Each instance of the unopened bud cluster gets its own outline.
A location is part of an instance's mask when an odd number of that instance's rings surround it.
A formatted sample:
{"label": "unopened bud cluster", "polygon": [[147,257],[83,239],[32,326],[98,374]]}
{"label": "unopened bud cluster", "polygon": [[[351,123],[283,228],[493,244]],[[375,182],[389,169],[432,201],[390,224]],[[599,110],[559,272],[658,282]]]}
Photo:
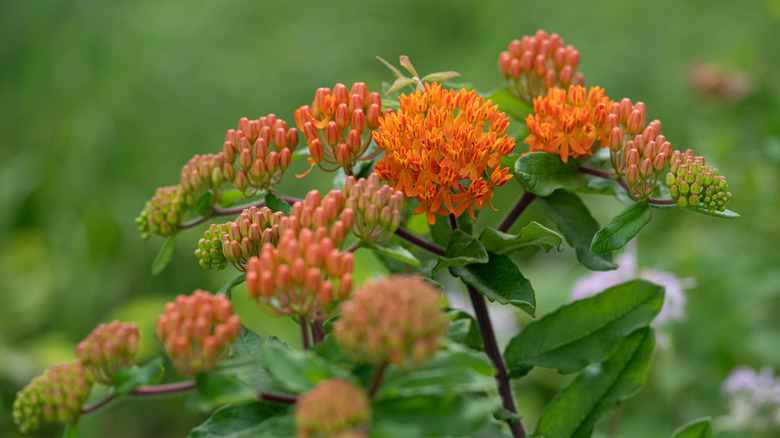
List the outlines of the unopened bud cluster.
{"label": "unopened bud cluster", "polygon": [[299,396],[295,408],[294,415],[297,438],[326,438],[367,437],[366,430],[372,414],[368,397],[364,389],[348,381],[336,378],[332,378],[318,383],[314,388]]}
{"label": "unopened bud cluster", "polygon": [[562,38],[556,33],[549,35],[543,30],[538,30],[534,36],[525,36],[520,40],[513,40],[509,45],[507,51],[503,51],[499,56],[499,68],[510,89],[516,97],[529,101],[534,97],[546,95],[547,89],[553,86],[558,86],[565,89],[571,84],[584,84],[584,75],[577,71],[580,59],[580,53],[570,45],[566,47]]}
{"label": "unopened bud cluster", "polygon": [[232,303],[223,295],[213,295],[206,291],[196,290],[191,296],[179,295],[174,301],[165,305],[164,312],[158,319],[156,325],[156,333],[178,371],[186,375],[194,375],[214,368],[227,357],[232,342],[239,336],[242,326],[240,318],[233,314]]}
{"label": "unopened bud cluster", "polygon": [[[332,171],[342,167],[347,174],[351,174],[353,166],[360,160],[372,159],[375,154],[364,155],[371,141],[371,131],[379,127],[379,119],[382,114],[380,95],[375,92],[369,93],[365,83],[359,82],[353,84],[351,89],[340,83],[335,85],[332,91],[328,88],[318,88],[311,106],[305,105],[294,112],[296,124],[305,136],[311,156],[311,163],[319,165],[323,170]],[[326,166],[326,164],[335,165],[335,167]]]}
{"label": "unopened bud cluster", "polygon": [[136,219],[136,223],[143,238],[148,238],[150,233],[166,236],[173,234],[178,231],[183,215],[183,209],[186,213],[185,197],[181,185],[177,185],[158,188],[154,196],[146,203],[145,207]]}
{"label": "unopened bud cluster", "polygon": [[79,359],[72,362],[53,365],[46,369],[43,375],[37,376],[26,386],[16,394],[16,398],[13,404],[13,418],[21,433],[27,433],[37,430],[42,423],[53,422],[73,423],[79,418],[82,406],[87,399],[94,379],[88,367],[84,366]]}
{"label": "unopened bud cluster", "polygon": [[719,174],[718,169],[711,169],[705,165],[704,157],[693,155],[693,151],[689,149],[682,153],[676,150],[672,153],[670,161],[670,171],[666,176],[666,184],[669,188],[670,196],[675,199],[680,207],[696,207],[705,209],[711,212],[725,210],[725,204],[733,197],[728,190],[728,184],[725,178]]}
{"label": "unopened bud cluster", "polygon": [[[227,131],[222,151],[216,154],[194,155],[181,169],[179,185],[159,188],[136,220],[143,238],[147,238],[152,233],[165,236],[175,234],[179,229],[182,220],[194,207],[211,208],[221,199],[223,189],[230,183],[247,197],[253,196],[260,190],[266,190],[277,184],[292,162],[292,153],[298,144],[299,134],[296,128],[288,128],[286,122],[277,118],[273,113],[255,120],[240,119],[237,130],[231,129]],[[197,205],[208,191],[213,194],[208,205]]]}
{"label": "unopened bud cluster", "polygon": [[204,269],[222,269],[228,262],[241,271],[245,271],[248,259],[259,254],[260,249],[264,243],[276,244],[280,235],[289,228],[297,233],[300,228],[308,228],[315,231],[318,237],[329,237],[337,248],[341,248],[347,234],[354,224],[354,215],[352,210],[344,207],[344,197],[341,191],[333,190],[322,199],[318,191],[312,189],[303,200],[293,203],[289,218],[279,211],[275,213],[266,207],[259,208],[251,207],[243,211],[235,220],[224,224],[212,225],[199,242],[195,255]]}
{"label": "unopened bud cluster", "polygon": [[332,239],[328,237],[325,226],[314,230],[307,228],[289,228],[282,233],[276,245],[269,243],[263,244],[257,257],[250,258],[247,263],[246,287],[250,297],[255,300],[270,314],[279,316],[294,315],[311,320],[324,318],[324,313],[336,298],[340,300],[346,299],[352,291],[352,272],[355,261],[351,252],[342,253]]}
{"label": "unopened bud cluster", "polygon": [[342,190],[343,195],[346,199],[345,207],[355,212],[355,223],[352,231],[359,239],[371,242],[380,243],[387,240],[400,225],[401,212],[404,202],[403,192],[395,190],[382,182],[376,173],[371,173],[368,178],[355,179],[352,175],[347,178]]}
{"label": "unopened bud cluster", "polygon": [[77,345],[76,353],[82,364],[93,369],[96,380],[100,383],[111,386],[114,377],[120,369],[132,367],[139,349],[139,331],[136,323],[123,323],[116,320],[108,324],[101,324]]}
{"label": "unopened bud cluster", "polygon": [[234,175],[226,180],[231,180],[236,188],[247,196],[252,196],[259,190],[265,190],[276,185],[290,165],[292,160],[292,153],[298,144],[299,138],[298,130],[294,128],[288,128],[287,123],[273,114],[254,120],[243,118],[239,121],[238,130],[231,129],[227,131],[222,153],[226,164],[223,168],[225,175]]}
{"label": "unopened bud cluster", "polygon": [[633,104],[629,98],[623,98],[620,103],[613,102],[605,124],[604,134],[600,145],[609,147],[613,168],[618,175],[624,176],[629,188],[630,193],[634,199],[640,199],[651,196],[655,189],[659,176],[662,175],[668,163],[672,146],[661,133],[661,124],[660,120],[654,120],[645,126],[646,110],[644,103],[640,102]]}
{"label": "unopened bud cluster", "polygon": [[419,363],[430,357],[438,350],[440,339],[448,325],[448,320],[443,311],[439,302],[440,294],[420,277],[395,275],[389,278],[365,285],[356,290],[352,298],[341,305],[342,316],[334,325],[333,333],[336,342],[346,353],[359,361],[376,364],[391,363],[401,366]]}
{"label": "unopened bud cluster", "polygon": [[212,224],[199,241],[195,255],[199,260],[199,264],[205,269],[222,269],[229,263],[241,271],[245,270],[247,258],[256,255],[260,246],[264,243],[275,243],[278,236],[279,225],[283,222],[284,216],[280,211],[275,213],[266,207],[257,208],[253,206],[243,211],[234,221],[223,224]]}

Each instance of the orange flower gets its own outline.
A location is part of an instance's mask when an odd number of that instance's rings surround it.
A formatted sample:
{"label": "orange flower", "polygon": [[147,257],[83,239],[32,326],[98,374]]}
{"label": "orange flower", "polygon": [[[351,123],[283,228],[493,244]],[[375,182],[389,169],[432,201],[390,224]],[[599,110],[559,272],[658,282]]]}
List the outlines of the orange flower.
{"label": "orange flower", "polygon": [[492,199],[494,187],[503,185],[510,179],[509,168],[501,168],[501,158],[512,152],[516,142],[505,134],[509,119],[494,105],[478,96],[475,91],[459,90],[442,90],[441,85],[425,83],[425,92],[399,96],[400,110],[386,113],[379,121],[379,128],[373,134],[377,146],[385,151],[385,155],[375,166],[375,172],[397,190],[403,191],[406,197],[413,197],[422,203],[413,214],[425,213],[429,224],[435,223],[435,214],[453,214],[459,217],[466,209],[474,218],[473,205],[479,210]]}
{"label": "orange flower", "polygon": [[563,162],[567,162],[569,156],[579,158],[592,155],[594,142],[605,138],[605,120],[613,102],[604,95],[604,90],[593,86],[587,94],[584,87],[572,84],[567,91],[556,87],[550,88],[546,97],[538,97],[533,100],[534,113],[528,116],[526,120],[530,135],[524,140],[531,148],[531,152],[543,151],[549,153],[553,152],[559,154]]}

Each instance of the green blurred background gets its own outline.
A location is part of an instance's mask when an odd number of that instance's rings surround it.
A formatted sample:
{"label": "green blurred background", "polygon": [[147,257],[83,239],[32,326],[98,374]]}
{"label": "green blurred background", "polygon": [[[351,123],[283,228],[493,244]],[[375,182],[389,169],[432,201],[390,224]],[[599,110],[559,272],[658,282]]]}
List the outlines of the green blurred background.
{"label": "green blurred background", "polygon": [[[646,102],[649,117],[662,120],[664,133],[677,149],[692,148],[727,176],[734,198],[729,208],[743,214],[737,221],[720,220],[670,209],[661,211],[639,236],[640,266],[664,269],[699,282],[688,296],[687,319],[666,329],[672,343],[657,354],[647,385],[624,409],[615,437],[660,437],[691,418],[727,413],[719,385],[736,364],[780,368],[780,219],[780,43],[780,1],[618,1],[557,3],[540,0],[481,2],[436,1],[314,2],[139,0],[128,2],[94,1],[0,1],[0,416],[0,436],[17,436],[9,414],[15,392],[51,363],[73,359],[75,344],[99,323],[118,318],[137,321],[144,329],[143,359],[161,352],[150,328],[167,300],[195,289],[218,290],[235,272],[204,272],[191,255],[201,231],[191,229],[180,236],[173,262],[165,272],[153,277],[149,268],[162,239],[140,240],[134,219],[156,187],[178,183],[179,167],[194,154],[220,151],[226,129],[235,127],[240,116],[257,117],[272,112],[292,123],[294,108],[311,102],[315,88],[364,80],[372,91],[392,78],[375,56],[394,61],[406,53],[421,74],[454,69],[482,92],[502,85],[496,58],[512,39],[543,29],[558,33],[581,52],[581,68],[589,85],[601,85],[614,100],[625,96]],[[183,436],[203,418],[184,413],[182,397],[162,400],[125,400],[82,420],[81,436],[156,437]],[[572,250],[535,259],[523,270],[535,285],[541,314],[567,301],[572,283],[587,272],[573,263]],[[534,372],[517,387],[520,408],[531,428],[545,403],[567,380],[552,373]],[[741,79],[745,93],[703,92],[691,83],[692,70],[702,63],[712,63],[730,80]],[[239,298],[236,305],[257,331],[297,343],[288,322],[260,320],[252,304]],[[602,224],[621,208],[614,200],[586,197]],[[280,190],[302,196],[313,182],[288,177]],[[496,205],[508,205],[518,195],[511,184],[497,194]],[[58,436],[61,427],[45,427],[34,436]],[[361,276],[371,276],[376,265],[363,264]]]}

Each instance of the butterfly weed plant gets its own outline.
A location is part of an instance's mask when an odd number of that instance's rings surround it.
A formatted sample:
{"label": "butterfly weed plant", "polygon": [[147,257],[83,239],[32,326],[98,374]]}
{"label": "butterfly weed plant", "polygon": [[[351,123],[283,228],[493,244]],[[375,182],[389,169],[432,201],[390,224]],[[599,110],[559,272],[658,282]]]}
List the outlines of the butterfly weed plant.
{"label": "butterfly weed plant", "polygon": [[[141,340],[135,323],[117,321],[99,326],[76,347],[74,361],[51,366],[17,393],[12,415],[21,432],[30,432],[47,422],[65,422],[65,436],[78,436],[77,421],[119,398],[191,393],[185,408],[212,416],[191,431],[190,437],[266,436],[351,437],[506,436],[585,437],[645,384],[656,340],[650,324],[664,304],[664,288],[643,280],[630,281],[557,309],[537,309],[534,288],[522,273],[525,268],[512,254],[530,247],[575,251],[578,262],[595,272],[616,269],[611,253],[624,247],[650,221],[654,210],[676,208],[721,218],[738,217],[725,207],[731,197],[725,177],[692,150],[674,145],[662,132],[662,121],[649,119],[644,103],[612,99],[601,86],[586,87],[578,51],[559,36],[541,31],[514,41],[497,58],[504,85],[487,94],[450,81],[460,75],[447,71],[420,77],[407,57],[399,58],[408,75],[382,59],[397,78],[380,93],[361,82],[315,90],[313,101],[283,119],[271,113],[256,119],[243,118],[226,133],[224,143],[195,156],[182,166],[178,184],[157,189],[136,220],[143,239],[155,234],[166,239],[151,269],[158,273],[171,258],[175,237],[190,239],[193,249],[193,269],[236,270],[236,277],[215,294],[200,290],[178,296],[165,306],[156,323],[157,340]],[[577,376],[548,403],[536,424],[526,424],[514,401],[524,395],[511,386],[537,366]],[[299,326],[303,349],[293,349],[273,337],[264,338],[244,327],[230,300],[249,297],[266,314],[294,320]],[[536,318],[499,350],[486,300],[514,307]],[[306,185],[308,173],[333,172],[333,190],[314,187],[300,200],[279,193],[275,187],[285,177]],[[626,207],[604,225],[597,223],[579,196],[585,192],[613,196]],[[135,364],[139,342],[159,342],[184,381],[158,385],[164,371],[162,357]],[[358,284],[353,277],[357,253],[374,252],[390,274]],[[439,279],[447,273],[466,288],[473,309],[448,308]],[[486,207],[503,213],[503,219],[474,234],[472,223]],[[704,436],[710,425],[704,418],[681,428],[673,436]],[[522,219],[523,212],[535,201],[554,228]],[[306,159],[311,167],[303,175],[287,172],[296,159]],[[513,193],[514,206],[493,202],[496,190]],[[95,384],[108,387],[106,396],[89,398]],[[243,282],[247,294],[232,291]]]}

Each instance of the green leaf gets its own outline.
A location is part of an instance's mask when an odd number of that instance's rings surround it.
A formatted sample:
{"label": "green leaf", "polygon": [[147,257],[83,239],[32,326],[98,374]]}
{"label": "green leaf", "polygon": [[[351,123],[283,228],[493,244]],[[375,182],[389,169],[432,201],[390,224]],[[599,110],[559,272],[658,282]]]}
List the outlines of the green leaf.
{"label": "green leaf", "polygon": [[486,422],[500,403],[497,397],[493,398],[478,397],[464,394],[440,394],[409,397],[386,398],[373,401],[374,418],[377,423],[386,421],[391,423],[406,424],[414,424],[420,427],[424,436],[469,436]]}
{"label": "green leaf", "polygon": [[265,368],[285,390],[295,393],[301,393],[307,391],[320,381],[336,376],[349,380],[351,376],[347,371],[328,364],[320,357],[309,351],[296,351],[279,342],[266,342],[261,345],[261,351],[264,358],[263,363]]}
{"label": "green leaf", "polygon": [[557,369],[560,373],[571,373],[581,370],[590,363],[602,362],[614,349],[623,337],[640,327],[648,325],[661,309],[664,297],[664,287],[642,280],[635,280],[612,287],[595,296],[573,302],[527,325],[524,330],[512,339],[506,348],[504,356],[512,378],[524,376],[534,365]]}
{"label": "green leaf", "polygon": [[196,378],[197,389],[188,398],[186,406],[188,411],[195,413],[208,413],[218,407],[229,404],[236,404],[245,403],[257,400],[257,393],[232,376],[223,373],[219,371],[212,371],[198,374]]}
{"label": "green leaf", "polygon": [[464,266],[450,266],[451,275],[458,277],[464,282],[474,287],[483,295],[491,301],[497,301],[502,304],[512,304],[534,317],[536,303],[534,291],[529,281],[522,274],[517,266],[508,256],[493,253],[489,253],[489,261],[485,264],[471,264]]}
{"label": "green leaf", "polygon": [[219,205],[222,207],[229,207],[233,205],[238,200],[244,199],[246,198],[242,191],[235,190],[231,190],[222,193],[219,200]]}
{"label": "green leaf", "polygon": [[571,158],[567,163],[563,163],[559,155],[540,152],[535,152],[521,156],[515,163],[513,172],[528,190],[540,197],[548,197],[557,189],[575,190],[586,185],[587,181],[583,175],[579,172],[580,160]]}
{"label": "green leaf", "polygon": [[373,421],[371,427],[369,434],[369,438],[395,438],[399,437],[410,438],[423,438],[423,434],[421,428],[414,424],[405,424],[388,421]]}
{"label": "green leaf", "polygon": [[451,321],[447,329],[446,337],[454,342],[462,344],[479,351],[483,350],[483,342],[481,334],[479,330],[477,322],[474,317],[460,310],[454,309],[449,312],[449,316]]}
{"label": "green leaf", "polygon": [[480,236],[479,240],[488,251],[498,254],[510,253],[532,245],[536,245],[548,252],[553,248],[557,248],[559,252],[563,250],[562,245],[563,238],[560,234],[533,221],[532,221],[517,234],[509,234],[490,228],[485,229]]}
{"label": "green leaf", "polygon": [[243,326],[241,332],[237,340],[233,343],[229,358],[220,365],[219,369],[224,371],[233,373],[237,379],[248,387],[256,391],[262,390],[273,392],[285,392],[284,387],[269,373],[262,366],[264,357],[262,353],[261,346],[268,342],[278,342],[275,338],[265,339]]}
{"label": "green leaf", "polygon": [[214,203],[214,194],[212,190],[207,190],[197,201],[197,209],[200,214],[205,217],[210,217],[212,214],[212,207]]}
{"label": "green leaf", "polygon": [[710,216],[727,219],[736,219],[740,217],[740,215],[733,211],[726,209],[724,211],[720,211],[716,210],[712,212],[704,208],[696,207],[687,207],[682,210],[698,213],[704,214]]}
{"label": "green leaf", "polygon": [[130,393],[140,386],[145,385],[153,385],[160,381],[164,374],[163,359],[157,355],[143,365],[120,369],[114,377],[112,383],[115,388],[115,394],[118,396]]}
{"label": "green leaf", "polygon": [[216,294],[219,295],[225,295],[228,299],[232,299],[232,288],[239,284],[244,283],[246,274],[241,274],[233,279],[222,287]]}
{"label": "green leaf", "polygon": [[671,438],[711,438],[711,417],[703,417],[687,423],[681,426],[674,431]]}
{"label": "green leaf", "polygon": [[291,406],[261,401],[247,404],[225,406],[217,410],[201,425],[191,430],[189,438],[251,438],[260,436],[267,437],[288,437],[294,435],[294,427],[291,421],[284,421],[291,410]]}
{"label": "green leaf", "polygon": [[595,234],[592,241],[590,249],[593,253],[600,254],[622,248],[651,220],[652,215],[647,200],[642,200],[627,207],[617,215],[611,219],[609,223]]}
{"label": "green leaf", "polygon": [[594,427],[599,421],[610,416],[616,411],[622,400],[629,398],[640,390],[646,380],[655,345],[655,336],[652,328],[646,327],[633,332],[623,340],[608,359],[592,370],[588,369],[579,374],[570,385],[551,401],[542,414],[534,435],[550,438],[590,437]]}
{"label": "green leaf", "polygon": [[177,234],[173,234],[167,238],[159,250],[152,264],[151,270],[152,275],[156,275],[164,270],[171,260],[175,247],[175,243]]}
{"label": "green leaf", "polygon": [[408,250],[402,246],[391,242],[387,242],[380,244],[364,241],[359,241],[359,247],[367,248],[394,258],[406,263],[416,266],[420,266],[420,261]]}
{"label": "green leaf", "polygon": [[432,270],[432,275],[434,275],[442,269],[452,266],[470,264],[480,264],[487,263],[489,259],[488,254],[481,242],[476,238],[458,229],[451,232],[447,244],[445,257],[439,258]]}
{"label": "green leaf", "polygon": [[64,429],[62,437],[65,438],[78,438],[77,423],[71,423],[66,425],[65,429]]}
{"label": "green leaf", "polygon": [[590,247],[594,234],[600,229],[598,224],[578,196],[562,190],[558,190],[550,196],[537,200],[545,213],[556,225],[568,243],[575,249],[578,260],[587,268],[593,270],[609,270],[617,268],[616,264],[612,262],[611,254],[596,254],[590,251]]}
{"label": "green leaf", "polygon": [[507,87],[501,87],[482,96],[486,100],[491,100],[494,105],[499,105],[499,110],[505,113],[511,117],[521,122],[524,121],[528,114],[533,113],[533,107],[527,102],[515,97]]}
{"label": "green leaf", "polygon": [[379,391],[375,394],[376,399],[400,396],[404,397],[461,393],[484,392],[495,388],[494,368],[485,353],[477,352],[459,344],[451,344],[448,349],[438,351],[431,359],[412,369],[400,369],[396,367],[388,368],[383,377]]}
{"label": "green leaf", "polygon": [[281,198],[274,192],[268,192],[265,197],[266,202],[266,206],[274,212],[282,212],[285,216],[289,216],[291,212],[291,205]]}

